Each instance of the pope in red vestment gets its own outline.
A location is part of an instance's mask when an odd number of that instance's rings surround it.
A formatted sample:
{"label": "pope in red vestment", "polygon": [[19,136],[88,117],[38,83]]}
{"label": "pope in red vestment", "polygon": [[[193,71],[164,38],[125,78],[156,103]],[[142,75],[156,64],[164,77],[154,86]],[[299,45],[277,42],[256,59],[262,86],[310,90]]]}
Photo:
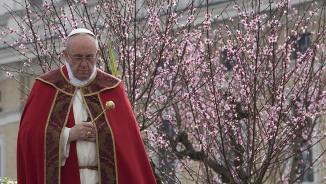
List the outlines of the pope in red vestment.
{"label": "pope in red vestment", "polygon": [[[123,86],[120,80],[97,69],[93,78],[85,85],[77,86],[70,82],[66,65],[38,77],[27,100],[22,116],[18,135],[17,154],[17,172],[19,184],[39,184],[43,183],[52,184],[81,184],[80,177],[76,146],[76,141],[70,142],[70,150],[63,167],[61,162],[62,156],[61,144],[64,128],[73,128],[76,124],[73,111],[73,101],[76,96],[77,90],[80,90],[91,120],[99,117],[94,123],[96,150],[98,163],[97,167],[99,183],[104,184],[156,184],[155,180],[141,137],[137,123],[132,109]],[[99,116],[104,109],[107,101],[113,101],[115,106],[114,110],[110,110]],[[74,73],[74,65],[70,64]]]}

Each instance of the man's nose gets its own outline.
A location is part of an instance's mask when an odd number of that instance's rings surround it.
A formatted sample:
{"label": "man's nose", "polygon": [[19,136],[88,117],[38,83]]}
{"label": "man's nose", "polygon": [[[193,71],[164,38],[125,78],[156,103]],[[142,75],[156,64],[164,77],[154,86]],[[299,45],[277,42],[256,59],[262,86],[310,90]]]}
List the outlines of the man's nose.
{"label": "man's nose", "polygon": [[87,61],[84,57],[83,60],[81,62],[81,66],[82,66],[86,67],[87,65]]}

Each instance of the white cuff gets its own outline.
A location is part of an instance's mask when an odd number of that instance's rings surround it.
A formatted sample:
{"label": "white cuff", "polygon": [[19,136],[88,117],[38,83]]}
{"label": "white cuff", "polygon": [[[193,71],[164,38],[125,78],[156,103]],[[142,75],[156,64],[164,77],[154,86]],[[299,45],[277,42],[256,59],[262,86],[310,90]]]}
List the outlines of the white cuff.
{"label": "white cuff", "polygon": [[66,126],[62,136],[61,149],[61,166],[64,166],[66,161],[66,158],[68,158],[70,149],[70,143],[68,143],[68,141],[70,130],[72,128],[68,128]]}

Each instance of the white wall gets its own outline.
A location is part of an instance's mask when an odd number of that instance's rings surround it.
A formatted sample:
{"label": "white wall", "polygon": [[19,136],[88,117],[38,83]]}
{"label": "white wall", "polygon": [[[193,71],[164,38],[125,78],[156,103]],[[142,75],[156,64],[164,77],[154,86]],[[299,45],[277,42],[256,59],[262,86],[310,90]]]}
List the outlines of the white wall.
{"label": "white wall", "polygon": [[[6,5],[12,9],[16,11],[17,10],[21,9],[21,6],[14,2],[14,0],[0,0],[0,16],[6,13],[7,13],[7,9],[3,6],[7,6]],[[23,0],[16,0],[17,2],[22,3],[25,1]]]}

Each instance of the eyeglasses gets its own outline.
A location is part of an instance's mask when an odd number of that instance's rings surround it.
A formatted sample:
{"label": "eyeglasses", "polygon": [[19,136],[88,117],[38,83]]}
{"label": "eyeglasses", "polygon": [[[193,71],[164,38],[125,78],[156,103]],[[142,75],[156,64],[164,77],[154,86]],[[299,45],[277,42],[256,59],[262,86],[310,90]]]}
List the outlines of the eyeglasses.
{"label": "eyeglasses", "polygon": [[[81,63],[84,59],[83,57],[72,57],[69,53],[67,49],[68,56],[69,55],[71,57],[73,61],[77,63]],[[97,57],[86,57],[85,60],[87,63],[94,63],[96,61]]]}

